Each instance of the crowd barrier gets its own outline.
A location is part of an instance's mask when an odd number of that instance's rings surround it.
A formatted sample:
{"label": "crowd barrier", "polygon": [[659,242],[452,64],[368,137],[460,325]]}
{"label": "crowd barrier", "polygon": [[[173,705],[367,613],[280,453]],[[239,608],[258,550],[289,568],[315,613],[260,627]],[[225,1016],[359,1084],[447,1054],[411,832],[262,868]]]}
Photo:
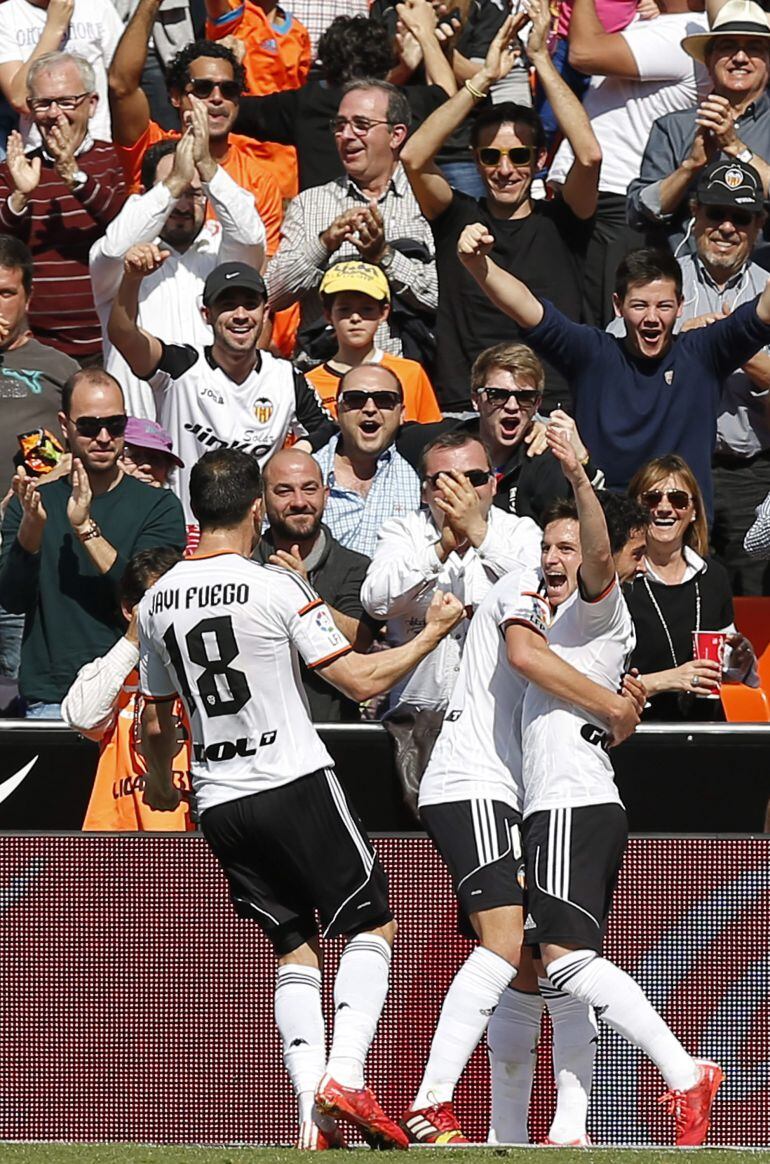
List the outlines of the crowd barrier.
{"label": "crowd barrier", "polygon": [[[702,833],[754,833],[763,831],[770,790],[770,724],[697,724],[689,725],[643,725],[629,741],[611,752],[621,793],[627,809],[632,832]],[[0,720],[0,830],[76,830],[84,819],[98,753],[95,746],[56,722]],[[336,762],[338,773],[369,829],[391,832],[418,829],[416,818],[404,805],[393,765],[391,741],[380,724],[368,723],[355,725],[320,725],[320,730]]]}
{"label": "crowd barrier", "polygon": [[[255,925],[232,915],[221,874],[200,835],[5,835],[0,835],[0,1012],[2,1016],[0,1140],[129,1141],[167,1143],[283,1143],[294,1136],[294,1107],[272,1018],[274,957]],[[770,1143],[770,1010],[767,935],[770,930],[770,838],[636,838],[630,842],[607,938],[606,954],[632,973],[692,1052],[721,1061],[726,1071],[709,1141],[714,1144],[755,1146]],[[389,998],[370,1058],[368,1076],[388,1111],[396,1114],[411,1103],[444,993],[469,947],[455,932],[455,910],[445,870],[425,837],[401,835],[375,839],[390,878],[392,902],[400,923]],[[603,1028],[589,1125],[598,1144],[671,1144],[672,1122],[655,1101],[664,1086],[654,1067]],[[488,1071],[483,1047],[478,1049],[464,1077],[455,1102],[461,1122],[473,1139],[485,1138],[488,1118]],[[540,1047],[531,1118],[532,1139],[544,1136],[554,1101],[547,1031]],[[326,948],[324,1006],[331,1013],[330,984],[341,949],[336,941]]]}

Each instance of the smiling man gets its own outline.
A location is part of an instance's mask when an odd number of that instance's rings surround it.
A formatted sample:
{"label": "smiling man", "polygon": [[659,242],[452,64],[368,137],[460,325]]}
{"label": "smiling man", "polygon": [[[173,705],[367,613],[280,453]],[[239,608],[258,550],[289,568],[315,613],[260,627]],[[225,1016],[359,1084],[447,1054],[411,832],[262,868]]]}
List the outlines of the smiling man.
{"label": "smiling man", "polygon": [[583,439],[601,461],[609,488],[624,490],[635,470],[652,457],[675,450],[688,461],[699,480],[710,515],[714,504],[710,461],[716,435],[716,422],[723,381],[734,369],[770,342],[770,284],[766,285],[761,295],[710,327],[693,330],[674,338],[674,326],[682,311],[682,278],[679,264],[669,252],[646,249],[631,252],[617,270],[614,305],[625,324],[627,336],[620,340],[598,329],[573,323],[548,302],[535,296],[526,285],[489,259],[494,240],[486,226],[478,222],[464,229],[458,245],[459,258],[497,308],[509,314],[524,331],[527,342],[537,353],[548,357],[571,382],[577,424]]}
{"label": "smiling man", "polygon": [[282,444],[290,431],[300,438],[299,447],[308,452],[323,445],[333,432],[333,425],[303,376],[288,362],[258,349],[266,301],[265,283],[257,270],[243,263],[223,263],[210,273],[203,287],[204,317],[214,334],[212,345],[167,344],[136,324],[139,293],[143,278],[159,269],[170,253],[151,243],[131,248],[125,256],[123,279],[112,308],[108,328],[110,339],[136,375],[148,381],[155,394],[159,419],[185,464],[172,484],[185,509],[189,537],[197,540],[197,525],[189,503],[189,478],[193,467],[203,453],[214,448],[239,448],[254,455],[262,465]]}

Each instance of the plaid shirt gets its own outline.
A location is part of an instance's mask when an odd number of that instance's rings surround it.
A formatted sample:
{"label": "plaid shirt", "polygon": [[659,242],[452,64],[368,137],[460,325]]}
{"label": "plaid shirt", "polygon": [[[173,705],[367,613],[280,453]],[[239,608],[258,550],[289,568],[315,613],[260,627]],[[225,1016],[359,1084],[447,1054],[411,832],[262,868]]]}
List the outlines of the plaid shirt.
{"label": "plaid shirt", "polygon": [[315,56],[320,37],[336,17],[342,15],[350,17],[359,15],[368,17],[369,9],[369,0],[293,0],[289,5],[292,13],[307,29],[311,37],[313,56]]}
{"label": "plaid shirt", "polygon": [[[359,252],[352,243],[345,243],[331,256],[318,238],[342,212],[359,205],[369,205],[369,200],[349,177],[343,176],[328,183],[302,191],[290,204],[283,223],[279,248],[269,265],[266,276],[271,307],[280,310],[300,300],[303,325],[323,315],[317,289],[328,266],[343,259],[360,258]],[[433,235],[428,223],[421,213],[402,166],[399,163],[378,205],[384,221],[386,239],[390,242],[409,239],[422,243],[431,257],[430,262],[424,263],[395,251],[386,272],[393,292],[405,304],[418,311],[436,313],[438,292]],[[387,322],[379,327],[375,335],[376,346],[399,356],[402,352],[400,340],[391,336]]]}
{"label": "plaid shirt", "polygon": [[338,434],[314,454],[330,492],[324,512],[324,521],[333,535],[344,546],[372,558],[380,528],[388,518],[402,516],[419,509],[421,502],[421,485],[417,473],[392,445],[379,456],[375,474],[366,497],[335,484],[334,460],[340,438]]}

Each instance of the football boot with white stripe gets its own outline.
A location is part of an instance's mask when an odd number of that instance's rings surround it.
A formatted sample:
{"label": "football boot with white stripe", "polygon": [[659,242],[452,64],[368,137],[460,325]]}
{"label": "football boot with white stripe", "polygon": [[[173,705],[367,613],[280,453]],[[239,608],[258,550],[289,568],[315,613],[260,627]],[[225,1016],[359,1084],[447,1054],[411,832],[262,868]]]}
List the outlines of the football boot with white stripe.
{"label": "football boot with white stripe", "polygon": [[446,1146],[471,1143],[462,1133],[451,1103],[445,1102],[425,1108],[408,1111],[401,1117],[399,1122],[411,1142],[418,1144],[430,1144]]}

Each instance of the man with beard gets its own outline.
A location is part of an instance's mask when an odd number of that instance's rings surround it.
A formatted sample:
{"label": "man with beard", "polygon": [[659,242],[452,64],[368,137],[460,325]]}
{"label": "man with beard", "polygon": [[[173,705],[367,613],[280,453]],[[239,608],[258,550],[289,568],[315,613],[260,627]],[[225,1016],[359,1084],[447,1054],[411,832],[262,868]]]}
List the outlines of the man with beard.
{"label": "man with beard", "polygon": [[160,268],[171,253],[151,243],[130,248],[124,260],[124,274],[108,322],[108,336],[136,376],[148,381],[155,395],[159,421],[172,438],[174,448],[185,464],[172,484],[185,509],[189,538],[197,543],[197,527],[188,498],[190,472],[201,455],[209,449],[231,447],[251,453],[263,464],[284,442],[289,430],[302,439],[300,446],[306,452],[325,444],[335,429],[303,375],[289,363],[257,348],[265,311],[266,289],[260,272],[244,263],[222,263],[209,274],[203,289],[204,320],[212,326],[213,344],[169,344],[137,325],[138,299],[143,279]]}
{"label": "man with beard", "polygon": [[[319,467],[312,457],[295,447],[278,451],[266,464],[263,473],[265,512],[269,525],[263,533],[253,556],[258,561],[286,567],[308,582],[327,604],[338,629],[357,651],[367,652],[379,625],[367,616],[361,603],[361,588],[370,562],[367,557],[341,545],[323,522],[324,508],[328,495]],[[300,664],[301,675],[313,722],[356,721],[359,717],[358,705],[341,692],[319,679],[315,672]]]}
{"label": "man with beard", "polygon": [[27,705],[27,715],[36,718],[60,718],[60,703],[83,664],[108,651],[123,634],[124,622],[117,596],[117,585],[131,556],[141,550],[159,546],[184,547],[184,527],[180,503],[168,490],[156,489],[123,472],[120,462],[127,420],[121,387],[111,375],[98,367],[75,372],[64,385],[59,420],[64,441],[72,455],[72,474],[47,483],[17,474],[13,480],[14,495],[3,520],[0,562],[0,603],[8,612],[25,614],[25,633],[22,646],[18,688]]}
{"label": "man with beard", "polygon": [[[155,403],[149,385],[135,377],[105,336],[109,311],[123,273],[123,259],[132,246],[153,241],[169,251],[167,262],[142,283],[138,319],[166,342],[189,340],[210,342],[211,331],[202,318],[199,305],[205,279],[221,262],[240,261],[260,269],[264,260],[266,233],[251,195],[241,188],[211,156],[207,117],[204,103],[191,97],[191,122],[180,140],[166,139],[149,148],[141,166],[144,194],[132,196],[107,231],[91,248],[89,263],[95,303],[105,337],[105,365],[123,384],[129,415],[155,419]],[[206,218],[209,205],[215,217]]]}

